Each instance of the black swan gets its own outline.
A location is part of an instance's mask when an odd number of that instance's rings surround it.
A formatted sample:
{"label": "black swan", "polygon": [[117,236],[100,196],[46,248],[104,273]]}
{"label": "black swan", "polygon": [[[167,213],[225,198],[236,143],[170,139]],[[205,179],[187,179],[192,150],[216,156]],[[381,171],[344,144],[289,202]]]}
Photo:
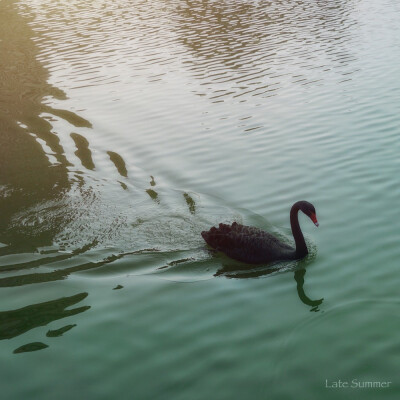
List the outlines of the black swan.
{"label": "black swan", "polygon": [[294,260],[303,258],[309,253],[298,221],[298,211],[300,210],[310,218],[317,227],[319,226],[316,216],[316,212],[314,206],[310,203],[306,201],[298,201],[292,207],[290,213],[290,218],[292,233],[294,237],[296,247],[295,249],[281,241],[269,233],[255,227],[244,226],[235,222],[231,225],[219,224],[219,228],[213,227],[208,231],[203,231],[201,234],[208,245],[215,249],[224,253],[231,258],[243,262],[253,264],[261,264],[281,260]]}

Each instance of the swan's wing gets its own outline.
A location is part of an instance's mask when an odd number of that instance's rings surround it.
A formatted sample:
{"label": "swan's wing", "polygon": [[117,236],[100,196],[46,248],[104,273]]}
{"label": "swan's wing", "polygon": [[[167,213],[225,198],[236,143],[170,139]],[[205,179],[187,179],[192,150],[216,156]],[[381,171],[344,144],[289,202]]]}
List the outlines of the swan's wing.
{"label": "swan's wing", "polygon": [[293,249],[272,235],[258,228],[245,226],[235,223],[231,225],[220,224],[218,228],[213,227],[208,231],[202,232],[202,236],[209,245],[219,251],[223,252],[230,257],[242,261],[252,263],[259,263],[276,260],[285,252],[292,251]]}

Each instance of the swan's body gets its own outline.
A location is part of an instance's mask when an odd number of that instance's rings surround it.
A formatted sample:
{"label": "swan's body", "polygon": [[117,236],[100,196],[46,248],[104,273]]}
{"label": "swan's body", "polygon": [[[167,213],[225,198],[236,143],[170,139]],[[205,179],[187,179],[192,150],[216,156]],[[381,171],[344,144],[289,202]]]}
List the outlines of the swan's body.
{"label": "swan's body", "polygon": [[232,225],[220,224],[218,228],[213,227],[208,231],[202,231],[202,236],[208,245],[234,259],[243,262],[254,264],[261,264],[281,260],[291,260],[300,259],[304,257],[308,254],[308,250],[298,222],[298,211],[301,210],[312,219],[316,226],[318,226],[314,206],[306,201],[299,201],[293,205],[290,214],[290,218],[292,231],[296,245],[296,249],[284,243],[271,234],[258,228],[241,225],[234,222]]}

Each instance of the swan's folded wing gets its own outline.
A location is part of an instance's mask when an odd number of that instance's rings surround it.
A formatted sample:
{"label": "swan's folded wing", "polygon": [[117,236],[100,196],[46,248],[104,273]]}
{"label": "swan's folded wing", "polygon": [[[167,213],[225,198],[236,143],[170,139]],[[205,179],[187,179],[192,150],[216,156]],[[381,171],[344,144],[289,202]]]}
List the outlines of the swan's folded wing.
{"label": "swan's folded wing", "polygon": [[202,232],[202,236],[209,245],[215,249],[223,252],[230,257],[237,260],[250,263],[260,263],[277,260],[282,254],[282,252],[288,252],[293,250],[293,249],[272,235],[258,228],[245,226],[235,223],[231,225],[220,224],[218,228],[213,227],[208,231]]}

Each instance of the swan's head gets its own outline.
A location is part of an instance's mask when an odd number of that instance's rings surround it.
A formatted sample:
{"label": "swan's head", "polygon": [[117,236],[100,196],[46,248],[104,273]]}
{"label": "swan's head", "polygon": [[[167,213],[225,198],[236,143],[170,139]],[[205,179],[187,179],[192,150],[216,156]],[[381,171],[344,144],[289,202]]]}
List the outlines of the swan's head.
{"label": "swan's head", "polygon": [[299,209],[310,218],[315,225],[316,226],[318,227],[319,225],[316,215],[315,207],[310,203],[306,201],[303,201],[299,202]]}

